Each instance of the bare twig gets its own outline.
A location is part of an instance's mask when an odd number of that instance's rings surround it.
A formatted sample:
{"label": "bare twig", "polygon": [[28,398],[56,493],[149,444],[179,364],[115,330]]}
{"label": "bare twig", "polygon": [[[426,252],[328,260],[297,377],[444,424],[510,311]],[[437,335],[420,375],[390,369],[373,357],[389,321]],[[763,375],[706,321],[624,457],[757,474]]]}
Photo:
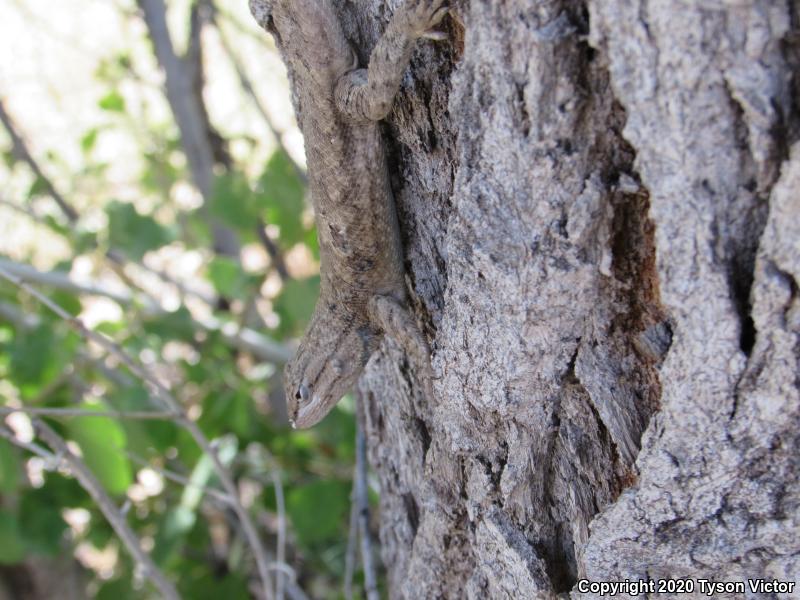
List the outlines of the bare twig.
{"label": "bare twig", "polygon": [[[282,483],[277,469],[272,468],[271,473],[276,499],[276,505],[278,516],[277,565],[281,565],[285,566],[286,556],[286,517],[284,496]],[[285,583],[282,570],[276,570],[276,596],[277,600],[283,600],[285,591]]]}
{"label": "bare twig", "polygon": [[17,407],[9,407],[5,406],[0,408],[0,415],[7,415],[15,413],[22,413],[34,416],[65,417],[103,417],[132,420],[173,420],[175,416],[173,413],[158,411],[117,411],[112,409],[106,410],[97,410],[66,408],[55,407],[51,408],[42,408],[25,406]]}
{"label": "bare twig", "polygon": [[305,593],[294,581],[289,581],[287,584],[286,590],[288,597],[292,600],[309,600],[308,596]]}
{"label": "bare twig", "polygon": [[[133,265],[141,270],[154,275],[163,282],[176,288],[182,297],[189,296],[200,300],[210,306],[214,306],[216,302],[216,297],[191,288],[162,270],[151,267],[141,262],[134,261],[125,257],[123,253],[113,247],[106,251],[105,257],[109,260],[117,275],[128,283],[132,283],[127,275],[119,270],[127,265]],[[54,230],[61,235],[66,235],[64,231],[54,228],[53,224],[46,221],[31,208],[0,198],[0,205],[8,208],[28,218],[36,223]],[[70,222],[71,232],[76,233],[76,222]],[[148,296],[148,302],[155,304],[154,300]],[[144,290],[137,286],[140,292]]]}
{"label": "bare twig", "polygon": [[24,449],[41,458],[47,463],[56,466],[59,461],[53,453],[34,442],[26,442],[20,439],[4,424],[0,421],[0,436],[20,448]]}
{"label": "bare twig", "polygon": [[304,169],[294,160],[283,142],[282,133],[277,127],[256,92],[254,87],[243,66],[238,58],[223,29],[219,24],[217,19],[218,9],[212,1],[212,21],[218,31],[220,42],[230,61],[236,73],[242,87],[251,99],[257,111],[266,124],[279,147],[290,160],[298,176],[303,182],[307,184],[307,175]]}
{"label": "bare twig", "polygon": [[[74,232],[79,217],[79,213],[65,198],[49,178],[44,175],[43,171],[28,149],[26,141],[18,131],[14,122],[5,110],[0,100],[0,119],[11,137],[15,153],[28,164],[30,168],[42,182],[47,192],[59,206],[67,218],[70,225]],[[189,289],[182,283],[176,280],[160,270],[151,268],[144,264],[129,260],[121,252],[111,247],[107,252],[106,256],[112,263],[120,267],[128,263],[136,264],[140,268],[155,275],[164,282],[175,286],[183,294],[198,298],[211,305],[216,301],[199,292]],[[2,204],[24,214],[38,223],[42,223],[42,219],[32,211],[3,199]]]}
{"label": "bare twig", "polygon": [[78,213],[66,200],[58,191],[47,176],[42,171],[30,152],[24,139],[17,131],[15,124],[6,110],[0,98],[0,120],[11,138],[15,155],[20,159],[27,163],[29,167],[37,178],[42,182],[47,192],[53,199],[70,222],[75,222],[78,218]]}
{"label": "bare twig", "polygon": [[276,342],[252,329],[241,327],[236,331],[230,333],[224,324],[215,319],[208,319],[196,322],[207,331],[220,331],[224,340],[238,349],[250,352],[259,359],[279,364],[285,363],[291,358],[292,352],[289,348]]}
{"label": "bare twig", "polygon": [[[18,277],[22,280],[44,285],[76,294],[94,295],[106,297],[124,306],[130,305],[135,299],[129,294],[116,292],[106,287],[80,283],[72,279],[68,273],[60,271],[41,272],[33,267],[0,257],[0,268],[9,273]],[[154,305],[150,309],[158,309]]]}
{"label": "bare twig", "polygon": [[[283,141],[283,134],[277,127],[257,94],[253,85],[244,68],[228,40],[223,27],[221,27],[217,19],[218,10],[214,2],[209,2],[212,9],[211,19],[217,30],[220,42],[230,61],[237,75],[241,86],[250,98],[257,111],[266,124],[278,146],[289,159],[298,177],[303,183],[307,183],[307,173],[294,159],[287,149]],[[289,278],[284,259],[280,249],[266,233],[264,220],[260,220],[255,229],[259,240],[270,257],[273,265],[283,281]]]}
{"label": "bare twig", "polygon": [[[290,359],[291,353],[289,348],[249,328],[237,327],[234,331],[230,331],[227,323],[214,318],[193,319],[192,324],[199,330],[207,332],[220,332],[225,342],[240,350],[249,352],[261,360],[282,364]],[[73,280],[67,273],[55,271],[43,272],[27,265],[0,258],[0,270],[10,274],[22,281],[35,283],[77,294],[95,295],[110,298],[125,307],[134,304],[134,296],[118,293],[105,287],[79,283]],[[163,308],[149,302],[144,312],[154,315],[169,314]],[[6,316],[1,311],[0,316]]]}
{"label": "bare twig", "polygon": [[187,477],[165,468],[157,466],[131,452],[126,452],[126,455],[134,462],[143,467],[151,469],[166,479],[190,488],[194,488],[226,505],[233,505],[236,501],[223,491],[194,483]]}
{"label": "bare twig", "polygon": [[[0,265],[0,277],[10,282],[35,298],[64,321],[83,338],[97,344],[107,352],[115,356],[135,375],[155,391],[158,398],[162,399],[161,389],[170,395],[157,380],[149,375],[144,369],[116,344],[108,338],[86,327],[80,319],[73,317],[59,305],[23,281],[21,277],[8,271]],[[181,413],[179,405],[175,401],[177,413]],[[169,407],[169,402],[164,403]]]}
{"label": "bare twig", "polygon": [[31,329],[35,327],[39,324],[39,318],[35,315],[30,315],[25,313],[16,306],[10,303],[4,302],[0,302],[0,319],[5,321],[20,329]]}
{"label": "bare twig", "polygon": [[[202,110],[193,91],[192,75],[175,52],[168,29],[164,0],[137,0],[141,9],[154,46],[158,61],[165,73],[165,83],[167,98],[179,129],[193,181],[203,198],[205,208],[209,206],[213,190],[213,175],[214,159],[213,152],[203,119]],[[211,219],[215,248],[220,253],[229,256],[239,256],[239,242],[234,232],[215,220]]]}
{"label": "bare twig", "polygon": [[192,77],[174,50],[166,19],[166,8],[163,0],[138,0],[153,44],[158,62],[165,72],[165,87],[168,100],[180,132],[183,146],[186,152],[193,180],[206,202],[211,197],[213,174],[213,154],[204,129],[201,111],[192,92]]}
{"label": "bare twig", "polygon": [[33,424],[37,433],[52,449],[55,454],[63,459],[81,485],[90,495],[129,552],[148,578],[157,589],[162,597],[168,600],[179,600],[180,596],[170,581],[168,581],[149,556],[142,548],[139,540],[134,532],[130,529],[124,516],[109,496],[91,471],[79,457],[72,453],[64,439],[39,419],[34,419]]}
{"label": "bare twig", "polygon": [[23,206],[0,197],[0,205],[5,207],[24,216],[38,224],[45,224],[43,219],[37,214],[34,211],[30,206]]}
{"label": "bare twig", "polygon": [[352,587],[357,555],[358,542],[358,507],[356,502],[355,485],[351,497],[351,507],[348,534],[348,540],[345,558],[344,589],[344,594],[345,600],[353,600],[353,591]]}
{"label": "bare twig", "polygon": [[290,277],[282,254],[276,243],[267,235],[266,228],[266,224],[263,219],[259,219],[255,229],[259,240],[269,256],[273,266],[282,280],[285,281]]}
{"label": "bare twig", "polygon": [[[97,370],[109,381],[120,387],[128,387],[132,384],[132,380],[123,372],[108,367],[102,361],[90,356],[86,351],[80,351],[76,356],[76,362],[81,365],[88,366]],[[0,301],[0,320],[5,320],[21,330],[29,330],[38,326],[41,321],[37,315],[26,314],[15,305],[10,303]]]}
{"label": "bare twig", "polygon": [[[366,441],[363,429],[363,419],[361,415],[356,419],[356,458],[355,479],[356,503],[358,507],[358,517],[360,525],[362,562],[363,566],[365,583],[365,592],[368,600],[379,600],[376,571],[373,559],[369,526],[369,503],[367,481]],[[357,412],[363,413],[364,409],[362,394],[357,389],[356,394],[356,401],[359,408]]]}
{"label": "bare twig", "polygon": [[0,277],[7,280],[34,297],[68,324],[84,339],[92,341],[117,358],[137,377],[146,385],[165,408],[175,414],[173,420],[185,429],[203,451],[208,455],[225,490],[236,501],[232,506],[240,522],[255,559],[265,596],[272,599],[267,559],[263,546],[250,516],[239,500],[237,488],[230,474],[221,462],[217,453],[197,424],[185,416],[180,404],[165,386],[144,367],[131,358],[126,352],[111,340],[86,327],[79,319],[73,317],[57,304],[24,282],[18,277],[0,268]]}

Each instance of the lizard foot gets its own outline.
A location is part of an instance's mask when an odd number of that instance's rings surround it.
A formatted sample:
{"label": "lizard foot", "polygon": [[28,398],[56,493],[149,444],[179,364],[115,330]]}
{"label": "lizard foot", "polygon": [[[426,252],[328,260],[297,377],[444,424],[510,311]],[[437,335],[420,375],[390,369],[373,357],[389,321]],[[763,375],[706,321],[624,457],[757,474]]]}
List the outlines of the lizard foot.
{"label": "lizard foot", "polygon": [[[434,29],[428,29],[420,36],[423,38],[436,41],[443,41],[448,39],[448,33]],[[440,23],[443,18],[449,13],[450,9],[447,5],[439,9],[432,17],[432,21],[436,24]]]}
{"label": "lizard foot", "polygon": [[432,382],[434,378],[430,362],[430,349],[412,314],[404,305],[391,296],[375,295],[369,300],[368,309],[371,320],[402,347],[405,352],[410,356],[416,367],[422,370],[420,379],[424,387],[426,396],[432,400],[433,396]]}
{"label": "lizard foot", "polygon": [[445,0],[407,0],[402,10],[404,10],[408,28],[414,37],[418,38],[422,37],[430,39],[441,40],[447,37],[443,32],[436,31],[434,28],[444,17],[450,11],[449,7],[445,5]]}

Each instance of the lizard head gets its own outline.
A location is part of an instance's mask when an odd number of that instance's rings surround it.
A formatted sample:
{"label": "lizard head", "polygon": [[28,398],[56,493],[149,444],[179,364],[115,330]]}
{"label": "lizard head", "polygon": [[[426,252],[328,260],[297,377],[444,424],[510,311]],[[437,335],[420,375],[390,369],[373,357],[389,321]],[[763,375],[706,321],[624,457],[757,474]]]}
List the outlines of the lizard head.
{"label": "lizard head", "polygon": [[372,350],[369,332],[361,332],[328,315],[326,319],[316,313],[294,357],[287,363],[284,373],[284,381],[288,416],[293,428],[309,428],[321,421],[354,385],[361,374]]}

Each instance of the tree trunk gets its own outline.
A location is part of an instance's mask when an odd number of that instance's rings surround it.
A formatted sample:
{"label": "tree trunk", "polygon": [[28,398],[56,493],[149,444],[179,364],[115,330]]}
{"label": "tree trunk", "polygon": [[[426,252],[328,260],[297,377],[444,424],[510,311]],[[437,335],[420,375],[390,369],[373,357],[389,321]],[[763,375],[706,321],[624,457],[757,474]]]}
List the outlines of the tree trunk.
{"label": "tree trunk", "polygon": [[[460,0],[444,24],[448,42],[421,42],[385,130],[405,248],[409,291],[433,349],[435,398],[427,398],[400,350],[387,341],[361,380],[370,461],[381,482],[381,549],[393,598],[547,598],[559,593],[582,598],[577,582],[677,577],[740,581],[752,576],[796,581],[800,575],[800,403],[798,373],[800,318],[800,149],[797,140],[798,3],[769,0],[650,1],[638,0],[516,0],[489,2]],[[362,65],[400,0],[336,2]]]}

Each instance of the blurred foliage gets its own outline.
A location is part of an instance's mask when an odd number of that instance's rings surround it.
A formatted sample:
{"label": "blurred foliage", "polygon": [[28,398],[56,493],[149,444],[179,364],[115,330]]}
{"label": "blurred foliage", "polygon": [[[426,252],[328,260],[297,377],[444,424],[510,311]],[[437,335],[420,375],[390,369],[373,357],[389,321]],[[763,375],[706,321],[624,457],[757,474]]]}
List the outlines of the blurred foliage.
{"label": "blurred foliage", "polygon": [[[154,61],[150,44],[138,48],[99,57],[94,76],[103,92],[96,97],[96,123],[68,140],[84,158],[80,168],[67,169],[55,149],[35,156],[41,176],[13,149],[12,139],[0,128],[3,178],[28,184],[11,186],[3,199],[20,209],[0,211],[35,236],[28,251],[0,243],[2,257],[66,275],[79,269],[99,286],[115,290],[123,300],[42,284],[34,285],[69,313],[83,317],[124,351],[158,374],[213,444],[235,478],[266,546],[275,554],[280,513],[272,474],[281,482],[287,525],[287,562],[297,572],[299,584],[315,598],[341,598],[349,519],[355,430],[352,401],[344,400],[317,429],[299,432],[287,428],[280,384],[281,367],[234,347],[219,330],[201,324],[211,319],[230,327],[244,326],[281,343],[301,334],[313,310],[319,290],[317,239],[310,219],[303,175],[284,148],[219,128],[224,143],[252,148],[215,168],[213,193],[206,206],[182,199],[192,187],[185,156],[162,91],[151,84]],[[149,540],[152,557],[187,599],[249,599],[256,572],[240,527],[230,509],[202,489],[221,489],[210,460],[176,422],[96,416],[45,418],[73,446],[118,505],[126,507],[126,520],[142,540]],[[0,565],[20,565],[29,557],[74,552],[87,571],[87,597],[118,600],[155,597],[89,495],[69,473],[0,438]],[[28,293],[0,281],[0,406],[121,411],[162,411],[141,380],[80,336]],[[230,227],[243,248],[241,257],[214,253],[212,221]],[[57,189],[79,210],[80,218],[73,224],[54,207],[46,177],[56,174]],[[136,142],[138,164],[119,164],[114,143],[122,138]],[[5,421],[22,438],[31,439],[30,419],[18,412]],[[282,261],[293,255],[288,279],[275,271],[276,251]],[[250,102],[244,89],[229,89],[240,107]],[[265,224],[273,249],[265,248],[256,226]],[[122,184],[107,173],[126,167],[130,177]],[[50,255],[36,257],[55,240],[66,242]],[[163,266],[182,262],[201,265],[189,271]],[[244,27],[223,12],[229,26]],[[177,483],[164,476],[165,470],[186,483]],[[136,13],[123,13],[125,20],[139,19]]]}

